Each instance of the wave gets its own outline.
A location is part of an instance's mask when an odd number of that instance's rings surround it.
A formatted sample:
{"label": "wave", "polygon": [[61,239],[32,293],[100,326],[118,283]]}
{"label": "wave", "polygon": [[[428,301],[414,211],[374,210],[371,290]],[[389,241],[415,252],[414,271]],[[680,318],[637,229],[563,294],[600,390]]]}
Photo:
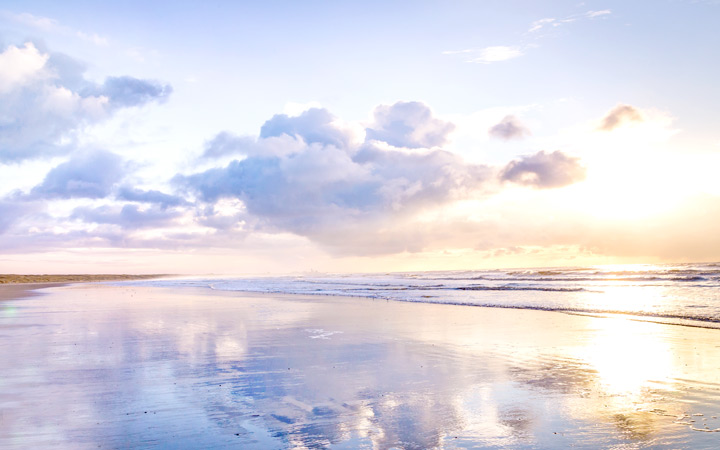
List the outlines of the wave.
{"label": "wave", "polygon": [[170,287],[185,287],[208,288],[215,290],[261,293],[335,296],[486,307],[545,310],[583,314],[620,314],[670,321],[695,321],[704,324],[720,324],[720,271],[706,263],[690,266],[653,266],[652,270],[599,270],[595,267],[563,269],[452,271],[333,275],[329,274],[311,274],[277,277],[171,279],[136,282],[131,284]]}
{"label": "wave", "polygon": [[552,287],[519,286],[463,286],[463,287],[452,288],[456,290],[477,291],[535,291],[558,292],[588,292],[588,290],[584,288],[574,288]]}
{"label": "wave", "polygon": [[516,281],[539,282],[613,282],[617,281],[634,282],[648,282],[657,281],[680,282],[693,282],[706,281],[720,279],[720,275],[716,278],[708,278],[703,276],[695,275],[696,276],[673,277],[652,276],[620,277],[574,277],[570,276],[562,277],[492,277],[485,276],[467,277],[459,277],[453,278],[449,277],[441,278],[432,278],[433,280],[472,281]]}

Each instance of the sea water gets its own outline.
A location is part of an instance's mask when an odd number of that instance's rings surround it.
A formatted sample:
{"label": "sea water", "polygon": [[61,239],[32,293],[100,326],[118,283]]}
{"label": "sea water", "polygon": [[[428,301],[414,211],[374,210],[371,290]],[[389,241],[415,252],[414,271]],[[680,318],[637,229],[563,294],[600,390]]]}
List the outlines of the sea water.
{"label": "sea water", "polygon": [[561,268],[410,272],[355,274],[324,274],[314,273],[280,276],[180,278],[132,282],[131,284],[172,287],[198,287],[224,291],[345,296],[397,301],[439,303],[470,306],[549,310],[591,314],[625,314],[668,323],[720,328],[720,263],[602,266]]}

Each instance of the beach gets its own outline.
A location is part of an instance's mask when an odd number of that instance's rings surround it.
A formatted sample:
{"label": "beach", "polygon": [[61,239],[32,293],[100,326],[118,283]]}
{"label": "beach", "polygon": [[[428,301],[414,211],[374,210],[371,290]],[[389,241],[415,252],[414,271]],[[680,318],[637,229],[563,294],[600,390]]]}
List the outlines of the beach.
{"label": "beach", "polygon": [[647,322],[628,316],[601,316],[530,310],[400,302],[365,298],[247,293],[197,289],[79,284],[41,288],[31,296],[18,285],[0,287],[0,362],[0,448],[331,448],[338,449],[521,448],[611,448],[708,449],[720,446],[720,361],[718,330]]}

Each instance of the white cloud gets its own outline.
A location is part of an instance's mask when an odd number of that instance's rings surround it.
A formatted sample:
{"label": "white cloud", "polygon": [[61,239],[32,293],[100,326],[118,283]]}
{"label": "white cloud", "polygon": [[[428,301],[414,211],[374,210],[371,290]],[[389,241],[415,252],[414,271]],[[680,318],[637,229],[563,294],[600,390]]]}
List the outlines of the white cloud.
{"label": "white cloud", "polygon": [[[443,51],[442,53],[448,55],[466,55],[471,56],[465,62],[487,64],[505,61],[522,56],[528,48],[536,47],[536,44],[526,42],[521,45],[510,45],[490,46],[482,48],[472,48],[460,50],[453,50]],[[532,35],[534,41],[543,37],[543,34],[538,32],[548,27],[556,28],[566,24],[575,22],[583,19],[590,20],[611,14],[612,10],[601,10],[595,11],[591,10],[584,13],[571,15],[563,18],[543,18],[532,22],[527,32]]]}
{"label": "white cloud", "polygon": [[2,16],[7,18],[17,23],[46,31],[53,31],[59,28],[59,23],[55,20],[50,18],[37,16],[27,13],[14,14],[9,12],[3,12]]}
{"label": "white cloud", "polygon": [[89,125],[95,124],[110,117],[120,109],[140,106],[153,101],[163,102],[172,91],[171,87],[155,81],[138,79],[126,76],[108,77],[101,86],[84,78],[84,66],[71,58],[61,54],[40,51],[31,43],[27,43],[22,47],[8,46],[0,54],[0,162],[21,161],[41,157],[56,156],[72,152],[77,143],[77,135]]}
{"label": "white cloud", "polygon": [[28,13],[22,13],[16,14],[8,12],[2,12],[0,15],[14,22],[27,26],[41,30],[45,32],[54,33],[65,35],[74,36],[88,42],[90,42],[98,46],[104,46],[108,45],[108,39],[95,33],[90,33],[79,30],[75,30],[69,27],[63,25],[54,19],[40,16],[36,16]]}
{"label": "white cloud", "polygon": [[470,62],[489,64],[491,63],[505,61],[516,58],[523,55],[523,53],[521,49],[515,46],[492,46],[479,50],[477,57],[471,59]]}
{"label": "white cloud", "polygon": [[545,26],[553,23],[556,22],[556,18],[545,18],[536,21],[531,24],[531,28],[527,31],[530,32],[535,32],[540,30]]}
{"label": "white cloud", "polygon": [[40,53],[36,47],[31,43],[26,43],[24,47],[19,48],[15,46],[10,46],[2,53],[0,53],[0,93],[4,93],[10,90],[27,84],[37,79],[49,76],[47,72],[43,70],[50,55]]}
{"label": "white cloud", "polygon": [[611,14],[611,10],[603,10],[599,11],[588,11],[584,16],[588,18],[593,18],[597,17]]}
{"label": "white cloud", "polygon": [[576,14],[564,17],[559,19],[555,18],[544,18],[533,22],[528,30],[528,33],[535,33],[547,27],[552,27],[554,28],[562,26],[564,24],[576,22],[580,19],[594,19],[598,17],[610,15],[613,11],[605,9],[607,10],[601,10],[595,11],[591,10],[581,14]]}
{"label": "white cloud", "polygon": [[107,38],[99,35],[95,33],[87,33],[80,31],[76,31],[75,34],[78,37],[82,39],[92,43],[98,46],[107,46],[109,42]]}

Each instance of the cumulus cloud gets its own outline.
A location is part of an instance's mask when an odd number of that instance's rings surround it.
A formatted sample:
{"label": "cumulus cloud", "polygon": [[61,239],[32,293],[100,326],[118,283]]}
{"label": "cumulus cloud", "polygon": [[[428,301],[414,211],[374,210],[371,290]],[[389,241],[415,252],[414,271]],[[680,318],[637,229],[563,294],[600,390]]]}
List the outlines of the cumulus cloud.
{"label": "cumulus cloud", "polygon": [[139,202],[156,204],[163,208],[182,206],[189,203],[181,197],[164,193],[156,190],[143,190],[126,186],[120,188],[116,194],[117,199],[135,202]]}
{"label": "cumulus cloud", "polygon": [[505,117],[498,123],[490,128],[488,132],[491,137],[507,140],[516,139],[521,139],[531,134],[529,129],[525,126],[522,123],[518,118],[512,115],[509,115]]}
{"label": "cumulus cloud", "polygon": [[9,46],[0,53],[0,163],[15,162],[38,157],[66,154],[72,151],[76,133],[85,126],[107,119],[118,109],[142,105],[152,101],[162,101],[172,92],[171,87],[154,81],[142,80],[125,76],[109,78],[100,86],[84,78],[85,67],[70,57],[42,50],[32,43],[26,43],[23,47]]}
{"label": "cumulus cloud", "polygon": [[382,141],[396,147],[415,148],[429,148],[441,146],[447,142],[449,135],[455,128],[454,124],[435,118],[430,108],[422,102],[398,102],[392,105],[381,105],[374,109],[374,121],[366,130],[366,139]]}
{"label": "cumulus cloud", "polygon": [[490,169],[484,166],[467,164],[458,155],[438,150],[424,153],[409,153],[397,150],[380,149],[367,144],[352,157],[346,152],[333,146],[312,144],[303,152],[281,157],[250,157],[240,161],[236,160],[224,167],[176,178],[175,183],[199,196],[202,201],[213,203],[223,199],[239,199],[247,209],[242,220],[255,219],[256,230],[272,232],[289,232],[306,237],[335,253],[373,254],[407,250],[410,242],[417,251],[423,240],[407,241],[408,232],[389,231],[394,226],[426,208],[433,208],[477,192],[490,177]]}
{"label": "cumulus cloud", "polygon": [[144,80],[135,78],[128,76],[122,76],[118,77],[108,77],[100,88],[94,93],[107,97],[111,106],[117,108],[138,106],[153,101],[165,101],[172,92],[172,87],[156,81]]}
{"label": "cumulus cloud", "polygon": [[80,220],[86,223],[91,223],[117,225],[123,228],[132,229],[148,228],[165,226],[170,224],[182,214],[178,211],[154,206],[147,208],[142,208],[134,204],[127,204],[122,206],[79,207],[74,210],[70,217],[71,219]]}
{"label": "cumulus cloud", "polygon": [[205,143],[204,151],[200,159],[216,159],[231,156],[279,156],[286,155],[302,151],[307,146],[302,136],[296,135],[291,136],[284,133],[279,136],[258,139],[247,136],[238,136],[228,132],[224,131],[219,133],[212,139]]}
{"label": "cumulus cloud", "polygon": [[77,156],[53,168],[46,176],[42,183],[31,190],[31,197],[38,198],[104,198],[110,195],[114,186],[124,176],[124,169],[121,158],[117,155],[106,151],[99,151]]}
{"label": "cumulus cloud", "polygon": [[17,88],[41,78],[49,76],[47,72],[43,70],[47,61],[49,56],[45,54],[41,54],[31,43],[27,43],[24,47],[9,46],[3,53],[0,53],[0,94],[5,93],[15,88]]}
{"label": "cumulus cloud", "polygon": [[[391,246],[382,236],[400,237],[386,229],[420,212],[477,193],[491,176],[491,169],[485,166],[467,163],[458,155],[438,149],[427,150],[443,142],[454,125],[435,119],[423,103],[401,103],[376,109],[376,121],[368,130],[368,140],[361,144],[353,143],[350,130],[338,135],[338,129],[327,125],[334,122],[333,116],[319,109],[295,122],[276,116],[264,125],[265,132],[245,155],[244,159],[237,159],[224,166],[189,175],[178,175],[174,180],[175,186],[197,197],[200,202],[210,205],[229,200],[240,201],[244,208],[235,214],[225,215],[219,222],[211,219],[215,212],[214,207],[206,207],[202,215],[204,223],[228,229],[233,221],[242,220],[262,231],[294,233],[339,252],[382,252],[403,251],[396,246],[407,244],[405,239],[396,239],[397,245]],[[294,151],[256,151],[278,143],[274,140],[283,139]],[[291,139],[283,130],[291,130],[296,139]],[[378,142],[392,144],[390,148]]]}
{"label": "cumulus cloud", "polygon": [[260,131],[260,137],[263,138],[282,136],[284,134],[290,136],[299,136],[307,143],[317,143],[325,145],[333,145],[339,148],[346,146],[350,143],[352,136],[336,124],[338,119],[325,109],[319,108],[312,108],[303,112],[297,116],[289,116],[285,114],[279,114],[274,116],[263,124]]}
{"label": "cumulus cloud", "polygon": [[624,104],[619,104],[611,110],[608,113],[603,119],[598,129],[604,131],[611,131],[628,123],[633,122],[642,122],[644,118],[640,110],[630,105]]}
{"label": "cumulus cloud", "polygon": [[525,156],[518,160],[512,161],[504,167],[500,174],[500,180],[542,189],[563,187],[584,180],[586,172],[584,167],[580,163],[578,158],[569,156],[559,151],[548,153],[541,151],[533,155]]}
{"label": "cumulus cloud", "polygon": [[203,155],[204,158],[215,158],[242,153],[255,144],[255,139],[250,137],[237,136],[228,132],[221,132],[212,139],[205,143]]}

